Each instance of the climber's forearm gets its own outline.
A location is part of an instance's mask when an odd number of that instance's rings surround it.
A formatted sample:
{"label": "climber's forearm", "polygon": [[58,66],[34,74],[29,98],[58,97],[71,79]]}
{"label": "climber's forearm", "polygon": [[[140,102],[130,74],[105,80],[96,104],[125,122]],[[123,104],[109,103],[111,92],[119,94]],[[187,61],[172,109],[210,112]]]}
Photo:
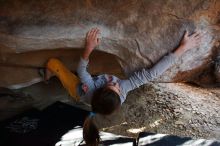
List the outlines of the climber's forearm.
{"label": "climber's forearm", "polygon": [[[89,60],[89,57],[91,53],[94,48],[92,49],[88,48],[90,49],[85,48],[85,50],[82,55],[82,58],[85,60]],[[90,51],[87,50],[92,50]]]}
{"label": "climber's forearm", "polygon": [[185,51],[184,51],[185,49],[183,48],[185,47],[181,45],[181,46],[178,47],[173,53],[176,57],[180,57]]}

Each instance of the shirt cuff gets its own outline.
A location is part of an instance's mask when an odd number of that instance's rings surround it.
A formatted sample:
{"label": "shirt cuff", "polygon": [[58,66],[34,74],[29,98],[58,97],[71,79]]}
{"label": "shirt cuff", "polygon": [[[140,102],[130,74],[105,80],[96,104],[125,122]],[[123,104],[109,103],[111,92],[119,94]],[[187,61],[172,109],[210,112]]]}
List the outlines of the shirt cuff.
{"label": "shirt cuff", "polygon": [[178,57],[173,53],[169,53],[169,54],[172,58],[176,59]]}
{"label": "shirt cuff", "polygon": [[178,57],[173,53],[169,53],[168,56],[171,63],[173,66],[175,64]]}
{"label": "shirt cuff", "polygon": [[86,60],[81,57],[80,59],[80,63],[78,64],[81,64],[83,66],[87,66],[89,62],[89,60]]}

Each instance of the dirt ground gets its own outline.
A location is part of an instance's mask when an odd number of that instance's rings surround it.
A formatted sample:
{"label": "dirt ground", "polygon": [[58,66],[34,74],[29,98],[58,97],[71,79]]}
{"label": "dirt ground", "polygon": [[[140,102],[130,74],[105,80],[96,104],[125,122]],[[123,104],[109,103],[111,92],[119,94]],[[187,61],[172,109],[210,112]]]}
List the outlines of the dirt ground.
{"label": "dirt ground", "polygon": [[[108,116],[103,116],[97,115],[95,118],[97,124],[100,129],[104,131],[131,137],[137,137],[138,133],[142,131],[162,133],[167,134],[171,134],[196,138],[219,139],[220,135],[220,88],[212,89],[205,89],[184,84],[164,83],[158,84],[151,84],[143,86],[129,94],[125,102],[120,109],[112,115]],[[89,108],[82,103],[76,103],[70,98],[57,79],[51,79],[48,84],[41,82],[25,88],[12,91],[18,94],[15,96],[1,94],[0,103],[0,120],[3,120],[21,112],[29,108],[34,107],[42,109],[56,101],[61,101],[84,109],[89,110]]]}
{"label": "dirt ground", "polygon": [[120,112],[121,113],[116,115],[124,117],[118,119],[122,120],[120,125],[118,124],[111,127],[105,128],[102,130],[114,133],[133,137],[137,136],[139,132],[144,131],[161,133],[178,135],[179,136],[187,136],[196,138],[219,139],[220,135],[220,89],[205,89],[197,87],[193,87],[185,84],[176,84],[170,83],[168,84],[163,83],[159,84],[153,84],[144,86],[136,90],[129,94],[126,101],[123,105]]}

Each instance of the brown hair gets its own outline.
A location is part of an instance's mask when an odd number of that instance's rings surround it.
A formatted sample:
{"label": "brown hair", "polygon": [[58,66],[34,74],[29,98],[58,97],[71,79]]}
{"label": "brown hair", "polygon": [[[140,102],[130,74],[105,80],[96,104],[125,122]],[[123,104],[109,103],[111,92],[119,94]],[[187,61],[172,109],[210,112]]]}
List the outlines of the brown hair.
{"label": "brown hair", "polygon": [[[120,103],[120,98],[118,94],[112,90],[107,88],[100,88],[94,92],[91,103],[92,107],[92,111],[99,114],[104,115],[108,115],[112,113],[119,107],[120,107],[121,101]],[[97,127],[94,122],[94,115],[91,116],[91,115],[86,118],[86,119],[83,126],[83,137],[87,145],[92,146],[98,146],[98,145],[100,141],[99,131]]]}
{"label": "brown hair", "polygon": [[85,141],[87,145],[92,146],[98,146],[99,142],[100,142],[100,138],[98,129],[94,123],[93,120],[94,117],[88,116],[84,122],[83,129],[83,138]]}

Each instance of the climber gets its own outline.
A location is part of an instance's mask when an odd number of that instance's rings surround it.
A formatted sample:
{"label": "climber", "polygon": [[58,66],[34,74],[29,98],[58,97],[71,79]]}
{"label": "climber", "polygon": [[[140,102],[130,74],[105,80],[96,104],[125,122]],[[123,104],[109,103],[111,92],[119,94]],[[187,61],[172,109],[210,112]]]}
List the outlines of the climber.
{"label": "climber", "polygon": [[89,61],[89,57],[93,50],[99,45],[100,41],[98,35],[100,35],[100,30],[97,28],[93,28],[87,33],[86,40],[86,44],[85,49],[82,55],[77,68],[78,77],[68,70],[58,59],[52,58],[47,62],[46,80],[48,80],[51,76],[53,74],[58,77],[63,85],[72,97],[76,100],[85,102],[91,105],[92,112],[86,119],[84,123],[83,130],[83,137],[86,143],[92,145],[97,145],[100,141],[99,135],[99,131],[94,122],[94,118],[95,114],[108,115],[112,114],[115,111],[123,104],[129,91],[133,90],[144,84],[148,83],[158,77],[170,67],[175,63],[175,59],[179,57],[184,53],[189,50],[200,46],[199,45],[201,40],[201,35],[198,31],[189,36],[188,31],[186,31],[183,38],[180,43],[179,47],[173,52],[165,56],[157,63],[150,69],[144,68],[141,70],[133,73],[128,79],[122,80],[113,75],[104,74],[94,77],[91,76],[89,72],[87,72],[87,68]]}

